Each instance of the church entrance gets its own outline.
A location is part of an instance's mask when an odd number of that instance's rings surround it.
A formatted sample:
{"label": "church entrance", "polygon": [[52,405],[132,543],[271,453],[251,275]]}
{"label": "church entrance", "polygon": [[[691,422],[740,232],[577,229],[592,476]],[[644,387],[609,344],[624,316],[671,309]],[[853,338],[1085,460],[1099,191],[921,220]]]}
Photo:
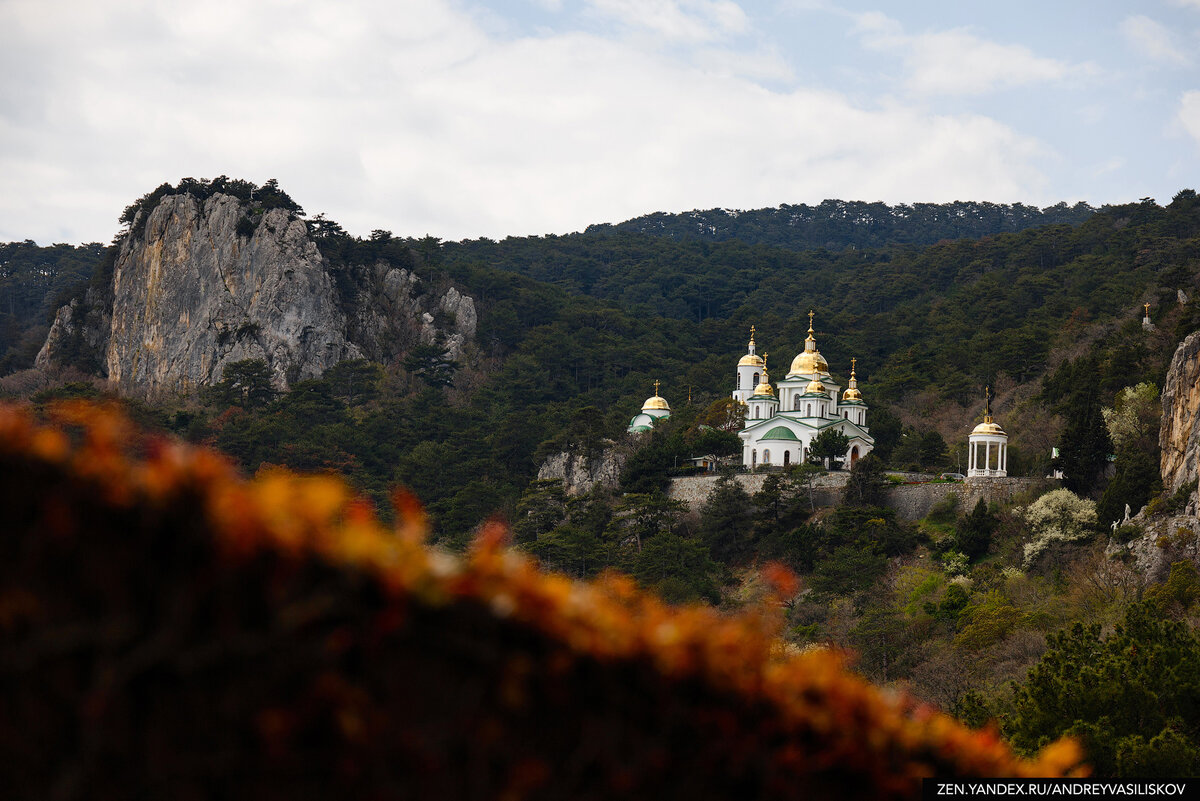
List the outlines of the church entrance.
{"label": "church entrance", "polygon": [[851,469],[857,461],[859,457],[859,451],[858,446],[854,446],[851,451],[850,455]]}

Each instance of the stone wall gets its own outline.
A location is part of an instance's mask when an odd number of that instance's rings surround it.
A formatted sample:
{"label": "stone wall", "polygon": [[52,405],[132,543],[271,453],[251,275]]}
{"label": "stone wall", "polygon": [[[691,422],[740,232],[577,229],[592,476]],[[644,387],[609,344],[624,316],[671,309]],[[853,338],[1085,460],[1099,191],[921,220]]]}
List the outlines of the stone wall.
{"label": "stone wall", "polygon": [[[989,479],[971,479],[965,482],[951,483],[921,483],[894,485],[887,488],[887,506],[895,510],[900,518],[906,520],[917,520],[926,516],[934,505],[950,494],[958,496],[957,508],[960,514],[970,511],[981,497],[990,502],[1009,502],[1018,494],[1040,487],[1050,489],[1054,486],[1044,479],[1018,478],[993,478]],[[698,511],[719,479],[714,475],[673,479],[668,490],[668,497],[687,503],[691,510]],[[840,502],[841,492],[849,477],[848,473],[840,472],[814,478],[815,501],[818,506],[833,506]],[[738,474],[735,478],[751,496],[760,490],[766,474]]]}
{"label": "stone wall", "polygon": [[[669,498],[685,502],[691,510],[698,511],[705,501],[719,478],[716,474],[693,476],[672,479],[667,492]],[[843,472],[837,472],[814,478],[814,501],[819,506],[835,505],[840,498],[842,488],[848,480],[850,474]],[[768,473],[747,473],[734,476],[750,496],[760,491]]]}

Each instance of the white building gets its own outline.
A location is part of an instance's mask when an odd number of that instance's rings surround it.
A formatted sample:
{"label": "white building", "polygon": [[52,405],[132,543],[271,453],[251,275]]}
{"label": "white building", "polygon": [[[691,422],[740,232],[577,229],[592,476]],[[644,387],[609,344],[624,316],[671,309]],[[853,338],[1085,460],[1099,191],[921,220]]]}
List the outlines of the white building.
{"label": "white building", "polygon": [[789,465],[806,462],[814,439],[823,431],[833,429],[845,434],[850,441],[844,461],[848,467],[872,450],[874,443],[866,424],[867,407],[858,388],[853,359],[850,378],[846,389],[839,399],[839,387],[829,370],[828,363],[817,349],[812,322],[814,314],[810,311],[810,324],[803,352],[796,356],[786,377],[778,383],[778,397],[771,386],[764,358],[756,354],[752,328],[748,352],[738,363],[733,397],[747,406],[745,428],[738,434],[743,441],[743,464],[749,467]]}
{"label": "white building", "polygon": [[967,478],[1007,477],[1007,448],[1008,436],[999,425],[994,422],[990,410],[990,388],[986,396],[984,421],[975,427],[969,436],[969,457]]}

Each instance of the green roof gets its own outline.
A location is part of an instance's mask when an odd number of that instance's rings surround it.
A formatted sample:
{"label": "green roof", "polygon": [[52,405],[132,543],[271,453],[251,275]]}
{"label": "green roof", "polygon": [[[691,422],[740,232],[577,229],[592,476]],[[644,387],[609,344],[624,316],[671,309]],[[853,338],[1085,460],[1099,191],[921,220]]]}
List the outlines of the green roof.
{"label": "green roof", "polygon": [[784,426],[776,426],[763,435],[759,440],[776,440],[799,441],[798,437],[788,428]]}

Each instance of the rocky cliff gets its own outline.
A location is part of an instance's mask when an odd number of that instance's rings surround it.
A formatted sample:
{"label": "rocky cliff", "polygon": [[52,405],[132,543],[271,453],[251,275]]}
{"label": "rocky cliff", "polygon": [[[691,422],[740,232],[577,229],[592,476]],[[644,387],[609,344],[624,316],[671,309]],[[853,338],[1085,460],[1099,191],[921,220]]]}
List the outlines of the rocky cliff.
{"label": "rocky cliff", "polygon": [[277,388],[284,389],[296,380],[315,377],[342,360],[366,357],[385,363],[396,360],[415,344],[441,341],[454,359],[461,359],[475,333],[476,315],[473,300],[450,286],[439,293],[427,291],[413,272],[384,263],[350,266],[351,276],[339,286],[304,221],[281,207],[252,216],[246,204],[227,194],[214,194],[201,201],[187,193],[167,195],[134,224],[119,246],[109,284],[60,309],[36,363],[44,367],[55,361],[89,361],[123,393],[149,395],[186,390],[219,381],[227,364],[246,359],[265,360]]}
{"label": "rocky cliff", "polygon": [[1164,487],[1170,493],[1185,484],[1196,481],[1198,473],[1197,464],[1200,457],[1200,332],[1189,335],[1177,348],[1167,373],[1162,394],[1163,413],[1160,431],[1161,471]]}
{"label": "rocky cliff", "polygon": [[614,488],[618,486],[621,472],[628,458],[627,450],[619,446],[611,445],[598,453],[594,454],[572,451],[564,451],[549,456],[540,467],[537,476],[538,480],[558,479],[563,481],[567,494],[571,496],[582,494],[599,485]]}

